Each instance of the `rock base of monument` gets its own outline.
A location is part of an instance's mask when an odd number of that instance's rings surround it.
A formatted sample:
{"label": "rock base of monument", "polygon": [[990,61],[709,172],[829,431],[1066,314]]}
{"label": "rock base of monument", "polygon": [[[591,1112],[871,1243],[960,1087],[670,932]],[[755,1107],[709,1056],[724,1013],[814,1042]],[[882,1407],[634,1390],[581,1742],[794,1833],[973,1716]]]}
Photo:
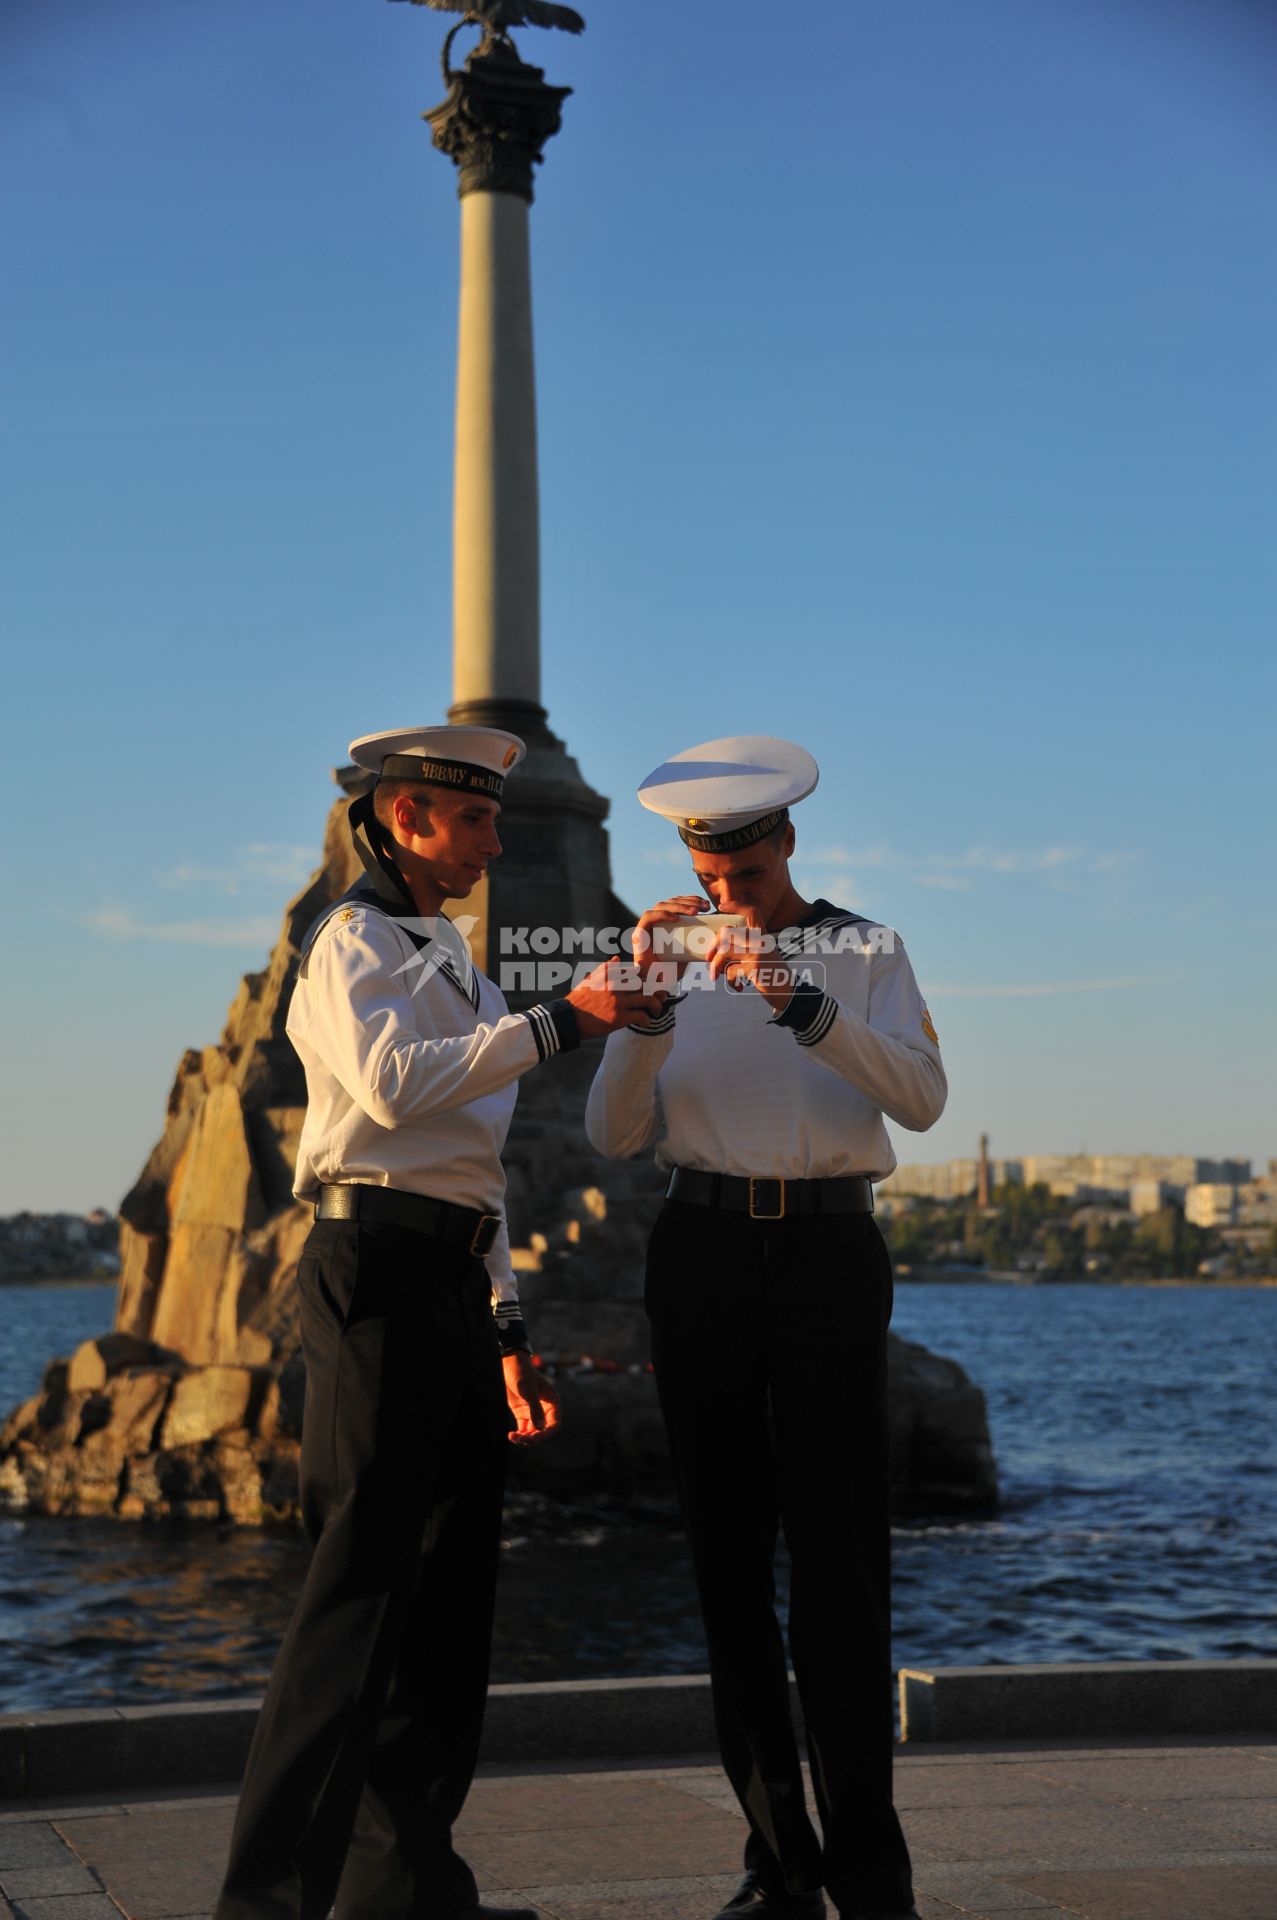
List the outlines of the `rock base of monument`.
{"label": "rock base of monument", "polygon": [[[41,1391],[12,1414],[0,1434],[0,1512],[51,1515],[107,1515],[136,1520],[180,1519],[249,1525],[292,1524],[298,1520],[297,1474],[304,1382],[299,1356],[293,1354],[280,1366],[187,1366],[177,1357],[129,1336],[110,1334],[49,1365]],[[562,1431],[547,1445],[511,1457],[511,1484],[565,1499],[603,1494],[621,1503],[671,1496],[670,1464],[652,1375],[643,1357],[646,1321],[638,1304],[609,1301],[590,1331],[603,1336],[543,1362],[554,1374],[562,1400]],[[893,1338],[890,1345],[893,1503],[898,1514],[970,1511],[992,1505],[998,1490],[982,1395],[955,1363]],[[566,1326],[572,1308],[565,1302],[551,1317]],[[589,1319],[577,1302],[578,1324]]]}

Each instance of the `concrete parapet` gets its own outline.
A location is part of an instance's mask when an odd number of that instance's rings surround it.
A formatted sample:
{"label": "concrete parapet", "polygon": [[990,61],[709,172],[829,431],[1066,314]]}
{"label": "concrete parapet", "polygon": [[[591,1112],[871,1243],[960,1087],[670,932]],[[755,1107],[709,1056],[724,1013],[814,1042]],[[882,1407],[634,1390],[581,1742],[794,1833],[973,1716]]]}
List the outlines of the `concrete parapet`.
{"label": "concrete parapet", "polygon": [[[261,1700],[250,1698],[205,1703],[59,1711],[0,1717],[0,1800],[154,1786],[223,1785],[241,1776]],[[489,1693],[482,1750],[484,1761],[502,1764],[712,1753],[715,1743],[708,1676],[694,1675],[639,1679],[580,1681],[494,1686]]]}
{"label": "concrete parapet", "polygon": [[[1277,1659],[1225,1662],[1128,1662],[901,1670],[902,1726],[909,1745],[933,1741],[969,1743],[1171,1735],[1216,1735],[1277,1732]],[[204,1703],[60,1711],[0,1717],[0,1800],[159,1786],[226,1785],[241,1775],[260,1702],[248,1698]],[[502,1765],[712,1754],[715,1742],[708,1675],[496,1685],[489,1696],[481,1758]]]}
{"label": "concrete parapet", "polygon": [[0,1798],[39,1797],[163,1785],[181,1786],[228,1782],[241,1775],[260,1701],[254,1698],[222,1702],[97,1709],[78,1709],[0,1716]]}
{"label": "concrete parapet", "polygon": [[902,1669],[899,1676],[902,1730],[906,1742],[964,1742],[1173,1735],[1223,1735],[1277,1732],[1277,1660],[1240,1659],[1228,1661],[1130,1661]]}

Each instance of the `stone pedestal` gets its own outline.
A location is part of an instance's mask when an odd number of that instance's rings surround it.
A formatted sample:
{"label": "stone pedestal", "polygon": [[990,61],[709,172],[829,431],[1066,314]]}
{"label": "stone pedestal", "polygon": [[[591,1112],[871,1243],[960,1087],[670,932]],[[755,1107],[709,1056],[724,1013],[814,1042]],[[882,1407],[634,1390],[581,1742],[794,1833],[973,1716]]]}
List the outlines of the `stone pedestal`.
{"label": "stone pedestal", "polygon": [[499,829],[504,851],[466,901],[456,904],[455,913],[476,919],[469,934],[474,961],[500,985],[513,1009],[564,991],[553,975],[553,963],[576,965],[602,957],[594,942],[570,942],[573,951],[530,952],[532,930],[547,929],[556,940],[570,933],[630,927],[635,917],[612,890],[606,818],[610,803],[587,784],[565,746],[542,721],[531,723],[492,703],[481,722],[522,732],[529,754],[506,783]]}

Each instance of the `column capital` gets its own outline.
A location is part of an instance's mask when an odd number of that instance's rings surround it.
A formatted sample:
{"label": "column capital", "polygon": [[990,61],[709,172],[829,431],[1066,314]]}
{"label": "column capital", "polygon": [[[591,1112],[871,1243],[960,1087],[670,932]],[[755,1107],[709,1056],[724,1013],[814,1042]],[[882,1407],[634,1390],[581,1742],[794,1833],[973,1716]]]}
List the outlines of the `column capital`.
{"label": "column capital", "polygon": [[450,89],[445,102],[422,116],[432,127],[433,144],[457,164],[459,196],[476,191],[506,192],[533,201],[533,166],[541,162],[543,145],[561,128],[561,104],[573,89],[546,84],[543,71],[523,61],[509,41],[489,37],[479,44],[459,70],[444,66]]}

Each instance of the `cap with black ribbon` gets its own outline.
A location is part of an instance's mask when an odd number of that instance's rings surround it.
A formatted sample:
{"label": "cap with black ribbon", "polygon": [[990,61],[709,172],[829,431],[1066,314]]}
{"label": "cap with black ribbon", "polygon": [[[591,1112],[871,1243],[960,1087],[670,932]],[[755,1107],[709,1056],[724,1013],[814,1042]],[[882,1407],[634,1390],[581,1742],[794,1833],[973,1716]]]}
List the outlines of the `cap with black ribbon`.
{"label": "cap with black ribbon", "polygon": [[365,735],[351,742],[348,753],[355,764],[376,773],[382,779],[400,779],[433,784],[456,791],[501,799],[506,777],[527,752],[523,741],[514,735],[494,728],[446,726],[395,730]]}
{"label": "cap with black ribbon", "polygon": [[731,852],[754,845],[787,820],[789,807],[815,790],[820,774],[814,758],[799,745],[770,736],[732,736],[705,742],[674,755],[645,778],[638,790],[638,799],[648,809],[673,822],[691,851],[712,853]]}

